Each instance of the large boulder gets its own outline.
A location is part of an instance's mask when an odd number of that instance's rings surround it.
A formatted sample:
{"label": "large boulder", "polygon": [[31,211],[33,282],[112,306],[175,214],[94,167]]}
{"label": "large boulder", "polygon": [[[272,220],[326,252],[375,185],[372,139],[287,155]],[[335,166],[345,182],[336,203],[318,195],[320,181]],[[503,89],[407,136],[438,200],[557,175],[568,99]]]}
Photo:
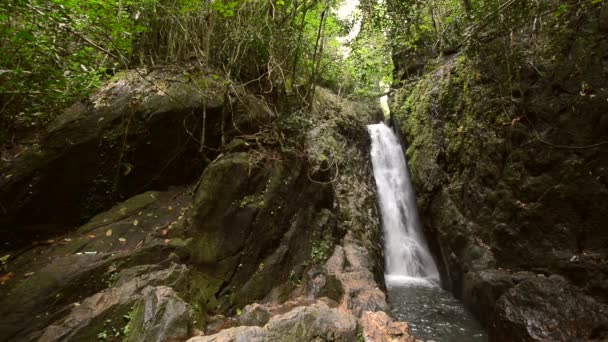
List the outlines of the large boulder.
{"label": "large boulder", "polygon": [[[187,219],[186,215],[192,200],[184,194],[184,189],[177,188],[166,192],[148,192],[134,197],[95,217],[88,223],[72,233],[47,240],[17,254],[11,254],[6,271],[13,276],[2,281],[0,301],[0,339],[10,341],[25,340],[25,336],[40,334],[40,330],[58,321],[72,310],[76,310],[69,329],[62,323],[52,331],[47,331],[48,336],[58,336],[57,331],[61,330],[65,336],[71,336],[70,329],[85,329],[94,317],[118,310],[127,312],[146,286],[168,286],[185,291],[192,275],[186,266],[180,263],[181,244],[180,232]],[[98,303],[92,300],[89,310],[85,315],[86,299],[97,294]],[[106,303],[111,310],[101,309]],[[39,317],[30,321],[32,316]]]}
{"label": "large boulder", "polygon": [[276,161],[259,159],[259,154],[240,152],[225,155],[207,167],[201,178],[193,209],[193,222],[188,232],[192,238],[188,246],[192,262],[216,277],[229,280],[219,295],[221,308],[241,307],[264,298],[276,287],[284,285],[278,296],[284,300],[303,273],[303,263],[310,259],[313,246],[323,240],[333,243],[339,236],[334,215],[328,210],[333,198],[330,186],[311,182],[307,176],[307,166],[302,160]]}
{"label": "large boulder", "polygon": [[405,322],[393,322],[392,320],[385,312],[381,311],[376,312],[366,311],[359,320],[359,324],[365,341],[382,342],[412,342],[416,341],[411,335],[409,325]]}
{"label": "large boulder", "polygon": [[242,326],[223,330],[217,334],[206,336],[200,336],[189,339],[187,342],[264,342],[268,341],[267,332],[262,328],[255,326]]}
{"label": "large boulder", "polygon": [[[76,225],[121,200],[150,189],[162,190],[171,185],[183,185],[192,182],[199,174],[208,159],[218,154],[214,151],[224,142],[228,143],[233,135],[255,132],[258,127],[272,119],[273,114],[263,102],[250,95],[228,93],[221,81],[214,81],[199,70],[190,70],[189,74],[180,69],[160,68],[150,72],[135,70],[120,73],[85,100],[70,107],[52,123],[39,145],[28,147],[17,156],[0,164],[0,233],[12,243],[22,238],[38,234],[44,236],[65,231],[66,225]],[[205,149],[199,153],[203,126],[205,127]]]}
{"label": "large boulder", "polygon": [[267,323],[272,316],[271,311],[266,307],[257,303],[253,303],[244,307],[241,314],[238,318],[239,324],[245,326],[258,326],[262,327]]}
{"label": "large boulder", "polygon": [[494,311],[495,304],[502,295],[522,281],[536,277],[536,275],[530,272],[509,272],[505,270],[484,270],[477,272],[469,272],[465,275],[464,282],[463,296],[462,299],[471,311],[483,324],[488,324]]}
{"label": "large boulder", "polygon": [[559,276],[537,278],[524,281],[508,291],[497,302],[492,321],[489,327],[489,333],[492,340],[498,342],[529,341],[605,341],[608,337],[608,306],[599,303],[592,298],[583,294],[565,279]]}
{"label": "large boulder", "polygon": [[160,286],[147,288],[142,291],[143,297],[132,309],[129,316],[130,321],[124,331],[126,336],[125,341],[130,342],[146,341],[155,342],[160,342],[184,340],[190,336],[191,308],[189,304],[183,301],[171,287]]}
{"label": "large boulder", "polygon": [[[134,278],[122,284],[97,293],[85,299],[80,303],[68,305],[62,311],[68,311],[67,315],[51,323],[41,332],[34,332],[22,340],[30,340],[34,338],[41,342],[48,342],[72,340],[95,340],[100,334],[108,334],[125,333],[125,330],[120,331],[125,325],[124,321],[118,318],[128,313],[136,301],[145,296],[145,302],[155,297],[164,301],[159,305],[169,305],[178,316],[165,316],[163,312],[156,311],[158,303],[149,303],[143,305],[153,311],[145,313],[151,331],[139,331],[143,336],[147,336],[150,341],[164,341],[157,338],[174,335],[185,337],[188,331],[189,311],[184,303],[174,298],[168,298],[172,290],[165,287],[155,288],[147,288],[152,285],[167,283],[167,277],[184,277],[184,275],[174,275],[173,272],[182,272],[186,271],[184,267],[173,267],[168,269],[155,272]],[[167,324],[167,326],[155,326],[155,324]],[[133,324],[146,324],[139,321]]]}
{"label": "large boulder", "polygon": [[356,317],[360,317],[366,311],[388,311],[389,307],[386,299],[386,295],[381,286],[376,280],[372,271],[373,267],[373,259],[370,255],[369,251],[360,245],[349,232],[345,237],[341,246],[336,246],[333,253],[324,266],[324,270],[327,274],[319,295],[336,294],[340,295],[338,300],[343,308],[351,311]]}
{"label": "large boulder", "polygon": [[325,303],[320,302],[313,305],[296,308],[285,314],[276,316],[271,319],[266,326],[270,341],[296,342],[301,341],[312,341],[316,339],[323,341],[352,341],[356,339],[357,329],[357,322],[354,316],[341,310],[328,307]]}

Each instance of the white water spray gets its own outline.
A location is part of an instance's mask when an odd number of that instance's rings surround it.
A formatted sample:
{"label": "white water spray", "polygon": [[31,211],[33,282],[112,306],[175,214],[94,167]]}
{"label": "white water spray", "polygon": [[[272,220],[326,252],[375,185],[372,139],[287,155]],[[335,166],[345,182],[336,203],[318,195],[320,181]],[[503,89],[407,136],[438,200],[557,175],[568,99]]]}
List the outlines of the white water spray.
{"label": "white water spray", "polygon": [[386,282],[391,283],[434,284],[439,281],[439,274],[422,232],[415,201],[414,193],[409,176],[405,158],[402,148],[394,132],[383,123],[368,126],[372,142],[371,151],[371,156],[382,218],[385,244]]}

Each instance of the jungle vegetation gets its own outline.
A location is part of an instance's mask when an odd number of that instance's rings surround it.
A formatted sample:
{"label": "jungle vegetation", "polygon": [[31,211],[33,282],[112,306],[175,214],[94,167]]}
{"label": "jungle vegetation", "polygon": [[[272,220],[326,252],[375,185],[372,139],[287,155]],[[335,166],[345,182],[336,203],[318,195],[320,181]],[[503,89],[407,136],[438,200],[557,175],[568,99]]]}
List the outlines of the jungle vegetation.
{"label": "jungle vegetation", "polygon": [[90,93],[120,70],[138,68],[146,70],[162,65],[197,65],[213,73],[246,85],[259,94],[293,94],[304,104],[310,103],[316,84],[328,87],[345,96],[381,96],[393,81],[391,54],[416,64],[443,54],[459,51],[475,53],[478,43],[499,37],[505,40],[505,58],[523,58],[525,52],[509,50],[509,33],[527,26],[557,25],[576,18],[581,12],[598,10],[605,0],[535,0],[531,1],[513,0],[382,0],[362,0],[353,15],[341,19],[337,11],[344,3],[339,0],[6,0],[0,4],[0,146],[7,146],[19,139],[20,133],[40,130],[65,107]]}

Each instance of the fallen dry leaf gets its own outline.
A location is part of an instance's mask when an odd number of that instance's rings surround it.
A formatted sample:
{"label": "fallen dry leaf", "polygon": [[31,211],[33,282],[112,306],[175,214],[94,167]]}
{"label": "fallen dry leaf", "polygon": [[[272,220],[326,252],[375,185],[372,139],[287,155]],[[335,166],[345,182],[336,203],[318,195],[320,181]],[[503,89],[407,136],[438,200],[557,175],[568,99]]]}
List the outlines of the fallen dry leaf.
{"label": "fallen dry leaf", "polygon": [[171,240],[170,239],[166,239],[164,240],[165,244],[171,243],[170,242]]}
{"label": "fallen dry leaf", "polygon": [[89,234],[87,237],[90,239],[93,239],[97,236],[94,234]]}
{"label": "fallen dry leaf", "polygon": [[163,229],[162,231],[162,235],[165,236],[168,234],[168,229]]}
{"label": "fallen dry leaf", "polygon": [[110,229],[108,230],[107,230],[105,235],[108,237],[112,236],[112,230]]}
{"label": "fallen dry leaf", "polygon": [[12,278],[14,274],[13,272],[9,272],[7,273],[1,277],[0,278],[0,283],[4,284],[6,282]]}
{"label": "fallen dry leaf", "polygon": [[134,226],[137,226],[139,224],[138,220],[134,220],[133,223]]}
{"label": "fallen dry leaf", "polygon": [[124,243],[124,242],[128,241],[126,239],[121,237],[121,238],[118,239],[119,241]]}

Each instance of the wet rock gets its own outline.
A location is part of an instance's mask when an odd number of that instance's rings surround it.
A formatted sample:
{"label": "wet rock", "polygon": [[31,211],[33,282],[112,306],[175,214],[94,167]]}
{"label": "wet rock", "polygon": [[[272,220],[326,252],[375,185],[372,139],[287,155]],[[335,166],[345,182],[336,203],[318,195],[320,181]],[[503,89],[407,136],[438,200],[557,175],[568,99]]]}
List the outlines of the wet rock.
{"label": "wet rock", "polygon": [[[166,234],[176,234],[186,219],[183,215],[191,202],[183,193],[183,189],[177,188],[167,192],[148,192],[118,205],[107,213],[101,214],[72,234],[55,239],[53,243],[35,246],[13,258],[7,267],[18,276],[2,286],[0,300],[0,335],[5,339],[18,341],[56,321],[71,311],[71,306],[109,287],[120,287],[138,278],[142,286],[154,286],[163,285],[183,289],[189,277],[189,270],[179,263],[178,250],[171,242],[165,243],[161,227],[172,227]],[[168,210],[169,205],[176,209]],[[32,316],[37,318],[29,322]]]}
{"label": "wet rock", "polygon": [[[529,276],[506,275],[522,271],[546,274],[560,274],[576,285],[580,295],[588,295],[605,302],[607,272],[604,262],[584,261],[583,255],[608,255],[608,238],[605,221],[608,216],[606,170],[608,155],[605,146],[593,145],[608,138],[601,126],[608,104],[577,90],[583,82],[591,89],[605,89],[606,72],[599,56],[606,56],[605,33],[597,31],[593,14],[579,18],[576,28],[586,32],[587,44],[573,46],[566,43],[576,35],[547,27],[535,32],[535,41],[540,38],[557,42],[562,49],[556,54],[553,49],[533,49],[528,29],[517,32],[516,49],[533,52],[534,59],[555,58],[541,76],[522,60],[510,66],[520,68],[523,76],[510,92],[520,97],[517,102],[503,97],[503,85],[508,75],[500,61],[503,57],[497,40],[480,45],[482,53],[474,58],[466,53],[449,56],[428,70],[426,74],[394,92],[391,111],[396,125],[403,131],[409,168],[429,245],[441,263],[443,283],[465,301],[479,319],[488,322],[500,296]],[[568,57],[574,55],[599,57],[575,61]],[[492,271],[500,267],[505,274]],[[546,307],[540,301],[538,310]],[[403,60],[394,64],[403,66]]]}
{"label": "wet rock", "polygon": [[408,324],[404,322],[393,322],[386,313],[381,311],[377,312],[365,311],[359,320],[359,325],[361,326],[363,335],[366,341],[381,342],[414,342],[415,340],[410,334],[410,329]]}
{"label": "wet rock", "polygon": [[377,310],[381,310],[388,311],[389,309],[388,305],[386,301],[386,297],[385,293],[381,290],[377,288],[371,289],[366,289],[357,294],[351,301],[350,307],[354,315],[358,317],[365,311]]}
{"label": "wet rock", "polygon": [[[141,298],[146,293],[170,295],[167,289],[154,289],[144,290],[150,286],[166,283],[168,279],[175,279],[184,278],[180,275],[188,270],[183,266],[175,265],[168,269],[155,272],[136,277],[118,286],[107,289],[85,299],[76,306],[70,305],[66,308],[69,313],[64,317],[48,325],[41,333],[39,341],[46,342],[72,340],[93,340],[97,338],[97,333],[103,330],[107,318],[113,315],[118,317],[128,312],[135,302]],[[173,318],[166,316],[165,320],[171,323]],[[163,317],[156,317],[157,322],[163,321]],[[153,319],[155,315],[148,314],[148,318]],[[151,302],[147,309],[153,309]],[[162,330],[159,334],[163,334]]]}
{"label": "wet rock", "polygon": [[342,283],[335,275],[330,274],[324,276],[324,283],[319,293],[314,297],[326,297],[338,302],[342,301],[344,294],[344,289]]}
{"label": "wet rock", "polygon": [[592,297],[586,296],[562,277],[553,275],[549,277],[541,277],[524,281],[508,291],[498,300],[489,330],[492,341],[502,342],[513,341],[579,341],[602,340],[608,338],[608,307],[595,301]]}
{"label": "wet rock", "polygon": [[380,290],[374,280],[371,272],[366,270],[362,270],[355,272],[345,272],[336,276],[341,282],[344,288],[345,296],[344,294],[342,305],[346,308],[350,310],[358,317],[365,311],[384,311],[388,310],[388,306],[384,292]]}
{"label": "wet rock", "polygon": [[332,196],[330,187],[311,182],[307,175],[307,167],[303,160],[295,160],[267,163],[259,161],[253,153],[233,153],[225,156],[208,166],[202,175],[193,210],[195,216],[189,232],[192,239],[188,247],[193,262],[206,268],[214,277],[231,279],[219,295],[222,308],[232,306],[240,307],[265,298],[273,291],[273,297],[278,301],[286,300],[304,271],[302,264],[310,258],[313,244],[319,244],[323,238],[330,242],[336,232],[336,218],[328,209]]}
{"label": "wet rock", "polygon": [[507,291],[522,281],[528,279],[537,277],[532,272],[519,272],[513,273],[502,270],[485,270],[478,272],[468,272],[464,278],[463,301],[475,316],[479,320],[484,324],[488,323],[492,315],[496,301]]}
{"label": "wet rock", "polygon": [[158,287],[149,287],[143,290],[143,298],[133,308],[130,313],[131,319],[125,332],[126,336],[125,341],[130,341],[134,342],[141,341],[161,342],[183,340],[190,336],[191,309],[189,304],[185,303],[175,292],[172,288],[164,286]]}
{"label": "wet rock", "polygon": [[[356,243],[352,236],[348,233],[343,242],[343,246],[337,246],[333,253],[324,266],[324,270],[328,274],[327,279],[334,277],[337,281],[335,286],[339,286],[339,291],[342,295],[340,300],[342,307],[352,311],[355,316],[360,317],[364,311],[384,311],[388,310],[388,305],[386,301],[386,295],[381,289],[371,271],[373,263],[369,254],[369,251]],[[325,289],[332,283],[326,280]]]}
{"label": "wet rock", "polygon": [[238,326],[238,320],[236,321],[231,317],[226,316],[221,314],[210,316],[207,320],[206,328],[204,330],[207,335],[212,335],[217,333],[223,330],[231,328],[236,325]]}
{"label": "wet rock", "polygon": [[266,329],[270,340],[275,341],[295,342],[298,341],[310,341],[315,339],[319,339],[327,341],[350,341],[355,340],[357,323],[355,317],[341,310],[329,308],[325,303],[318,303],[313,305],[309,306],[295,308],[286,314],[275,316],[266,324]]}
{"label": "wet rock", "polygon": [[187,342],[264,342],[269,341],[267,333],[264,329],[256,326],[242,326],[223,330],[216,334],[208,336],[200,336],[189,339]]}
{"label": "wet rock", "polygon": [[265,325],[271,317],[272,315],[269,309],[257,303],[253,303],[255,304],[248,305],[244,307],[241,314],[238,318],[238,324],[245,326],[259,326],[261,327]]}

